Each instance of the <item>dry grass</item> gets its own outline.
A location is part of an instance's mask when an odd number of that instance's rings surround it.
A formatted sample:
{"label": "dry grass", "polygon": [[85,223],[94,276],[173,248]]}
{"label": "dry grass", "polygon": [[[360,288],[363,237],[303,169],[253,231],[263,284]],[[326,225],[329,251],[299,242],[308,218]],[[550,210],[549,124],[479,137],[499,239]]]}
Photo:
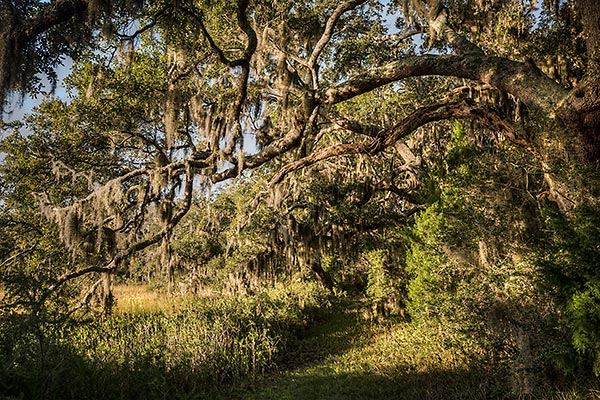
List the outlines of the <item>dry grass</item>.
{"label": "dry grass", "polygon": [[191,300],[200,296],[206,296],[210,293],[190,294],[172,294],[170,295],[163,291],[155,288],[149,285],[132,285],[120,284],[114,286],[113,292],[116,302],[116,307],[115,311],[118,313],[147,313],[175,311],[181,308],[181,306],[187,303]]}

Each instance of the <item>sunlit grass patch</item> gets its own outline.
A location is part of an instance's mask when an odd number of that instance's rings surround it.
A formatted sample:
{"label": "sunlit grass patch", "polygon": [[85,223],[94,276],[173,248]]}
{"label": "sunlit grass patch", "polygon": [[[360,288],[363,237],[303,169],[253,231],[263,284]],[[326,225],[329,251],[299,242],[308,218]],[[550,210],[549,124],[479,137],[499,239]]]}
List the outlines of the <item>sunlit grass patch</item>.
{"label": "sunlit grass patch", "polygon": [[194,299],[198,297],[210,296],[213,293],[207,291],[195,294],[168,294],[163,290],[155,288],[150,285],[139,284],[118,284],[113,288],[113,293],[116,303],[116,307],[115,311],[118,313],[149,313],[175,311]]}
{"label": "sunlit grass patch", "polygon": [[575,389],[573,389],[566,391],[557,393],[552,399],[559,400],[600,400],[600,390],[588,389],[589,390],[583,389],[579,390]]}
{"label": "sunlit grass patch", "polygon": [[352,312],[332,314],[330,319],[320,326],[315,326],[301,346],[300,354],[294,354],[294,358],[300,361],[298,365],[291,364],[288,370],[264,385],[261,389],[243,394],[242,399],[324,399],[331,400],[400,398],[405,399],[479,399],[492,398],[481,380],[482,373],[470,368],[461,355],[443,345],[444,341],[437,340],[403,321],[389,321],[382,323],[365,322]]}

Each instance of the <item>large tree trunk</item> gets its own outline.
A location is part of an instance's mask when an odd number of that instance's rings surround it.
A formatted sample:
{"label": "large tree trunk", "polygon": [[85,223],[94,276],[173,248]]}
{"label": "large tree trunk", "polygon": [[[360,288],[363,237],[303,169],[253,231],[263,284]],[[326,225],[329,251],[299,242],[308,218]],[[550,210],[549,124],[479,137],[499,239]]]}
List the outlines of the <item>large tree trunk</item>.
{"label": "large tree trunk", "polygon": [[586,144],[585,155],[586,161],[593,164],[596,169],[600,169],[600,76],[598,72],[600,68],[600,8],[597,0],[579,0],[575,2],[583,30],[583,36],[586,44],[587,62],[587,74],[563,103],[569,104],[580,114],[575,118]]}
{"label": "large tree trunk", "polygon": [[317,277],[319,282],[329,291],[333,291],[334,283],[333,285],[333,280],[330,274],[322,268],[320,261],[315,261],[310,264],[310,269],[315,273]]}
{"label": "large tree trunk", "polygon": [[303,266],[315,274],[318,281],[328,290],[332,291],[334,286],[333,280],[330,274],[322,268],[321,261],[321,251],[318,244],[319,240],[312,235],[301,236],[298,245],[299,250],[298,254],[298,258],[302,266]]}

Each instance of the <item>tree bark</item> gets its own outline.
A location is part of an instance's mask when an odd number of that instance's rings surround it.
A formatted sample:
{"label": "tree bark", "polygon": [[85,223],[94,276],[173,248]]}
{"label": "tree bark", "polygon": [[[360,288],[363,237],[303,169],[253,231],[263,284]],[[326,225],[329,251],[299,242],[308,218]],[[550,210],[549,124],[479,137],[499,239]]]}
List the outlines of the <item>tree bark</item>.
{"label": "tree bark", "polygon": [[587,55],[589,59],[589,70],[595,73],[597,72],[600,65],[600,8],[597,0],[578,0],[576,3],[578,14],[580,15],[586,47]]}
{"label": "tree bark", "polygon": [[41,34],[54,26],[59,25],[69,20],[79,14],[83,14],[87,9],[88,5],[88,1],[82,0],[58,0],[49,5],[35,17],[31,19],[21,27],[19,31],[15,33],[16,43],[21,47],[34,40]]}
{"label": "tree bark", "polygon": [[321,93],[318,98],[323,104],[336,104],[344,101],[382,86],[408,77],[429,76],[435,75],[469,79],[490,84],[515,96],[532,109],[538,110],[550,117],[554,116],[560,101],[568,94],[567,90],[545,75],[532,64],[513,61],[505,58],[472,54],[463,56],[449,55],[430,55],[406,57],[358,75]]}
{"label": "tree bark", "polygon": [[111,315],[114,303],[114,297],[112,291],[111,272],[102,272],[101,277],[102,283],[100,291],[100,301],[102,310],[102,314],[107,317]]}
{"label": "tree bark", "polygon": [[325,271],[322,267],[320,262],[315,262],[310,265],[310,269],[315,273],[319,281],[328,291],[332,291],[334,286],[333,281],[330,274]]}

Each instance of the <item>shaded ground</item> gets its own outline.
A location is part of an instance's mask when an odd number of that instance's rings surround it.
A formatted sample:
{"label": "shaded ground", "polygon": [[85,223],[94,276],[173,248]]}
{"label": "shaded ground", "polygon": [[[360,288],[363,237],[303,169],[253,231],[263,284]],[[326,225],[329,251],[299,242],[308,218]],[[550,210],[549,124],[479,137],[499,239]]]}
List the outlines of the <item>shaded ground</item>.
{"label": "shaded ground", "polygon": [[[306,332],[306,337],[300,341],[298,348],[280,367],[283,372],[244,390],[228,394],[223,397],[248,400],[271,399],[326,399],[330,400],[343,399],[468,399],[511,398],[510,393],[491,393],[487,382],[483,378],[481,372],[466,370],[457,366],[458,360],[443,354],[426,354],[433,349],[428,343],[422,343],[429,348],[420,353],[415,344],[419,342],[419,338],[409,337],[408,324],[403,322],[393,322],[377,325],[361,320],[353,310],[331,315],[329,319],[320,321]],[[445,364],[448,368],[440,368],[440,364]]]}

